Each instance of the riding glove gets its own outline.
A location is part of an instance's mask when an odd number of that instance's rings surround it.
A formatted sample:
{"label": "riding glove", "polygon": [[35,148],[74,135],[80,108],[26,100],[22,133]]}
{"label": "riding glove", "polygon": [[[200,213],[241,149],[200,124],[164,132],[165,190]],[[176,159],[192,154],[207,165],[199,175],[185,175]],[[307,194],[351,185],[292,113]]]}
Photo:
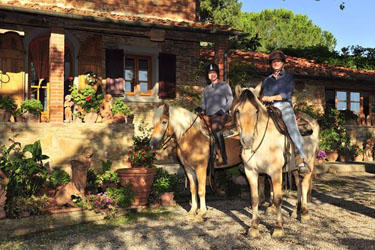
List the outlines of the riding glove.
{"label": "riding glove", "polygon": [[197,113],[202,113],[204,111],[201,107],[197,107],[193,110]]}
{"label": "riding glove", "polygon": [[220,116],[226,115],[225,114],[223,110],[220,110],[216,112],[215,115]]}

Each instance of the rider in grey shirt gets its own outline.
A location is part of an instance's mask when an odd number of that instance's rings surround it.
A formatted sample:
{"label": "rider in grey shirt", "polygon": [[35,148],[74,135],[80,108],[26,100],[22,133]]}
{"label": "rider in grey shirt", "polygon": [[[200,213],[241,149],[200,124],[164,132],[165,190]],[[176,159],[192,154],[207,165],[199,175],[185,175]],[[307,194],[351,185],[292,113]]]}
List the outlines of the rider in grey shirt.
{"label": "rider in grey shirt", "polygon": [[211,130],[215,138],[215,140],[220,150],[223,162],[220,164],[224,165],[227,164],[227,158],[224,139],[222,131],[224,127],[229,114],[229,110],[232,104],[233,98],[232,92],[230,86],[226,83],[219,80],[219,67],[215,64],[210,64],[207,69],[208,79],[210,80],[210,84],[205,87],[203,99],[201,105],[195,109],[196,112],[200,112],[204,111],[209,116],[210,122]]}

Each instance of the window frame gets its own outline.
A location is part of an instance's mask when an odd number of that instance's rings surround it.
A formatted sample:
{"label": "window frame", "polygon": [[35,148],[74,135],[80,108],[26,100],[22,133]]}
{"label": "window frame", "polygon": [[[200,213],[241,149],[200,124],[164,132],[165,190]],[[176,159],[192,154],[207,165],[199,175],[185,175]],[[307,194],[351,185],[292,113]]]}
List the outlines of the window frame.
{"label": "window frame", "polygon": [[[143,55],[129,54],[125,54],[124,57],[124,73],[123,71],[124,77],[124,84],[126,84],[125,74],[126,68],[126,60],[129,59],[134,59],[135,63],[134,64],[134,71],[133,73],[135,77],[134,82],[135,80],[134,87],[134,92],[130,92],[126,91],[126,86],[124,86],[125,97],[126,96],[151,96],[152,94],[152,76],[153,72],[152,67],[152,57],[150,56]],[[138,80],[139,72],[139,60],[143,60],[141,59],[147,60],[148,69],[147,72],[148,77],[147,82],[148,91],[146,92],[141,92],[140,89],[139,78]]]}

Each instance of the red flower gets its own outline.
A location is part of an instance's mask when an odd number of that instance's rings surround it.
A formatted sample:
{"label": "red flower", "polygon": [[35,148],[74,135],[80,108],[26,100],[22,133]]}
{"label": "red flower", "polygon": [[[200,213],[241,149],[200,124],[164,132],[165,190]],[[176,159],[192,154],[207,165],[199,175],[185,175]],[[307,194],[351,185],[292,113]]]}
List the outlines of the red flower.
{"label": "red flower", "polygon": [[67,79],[70,81],[72,81],[74,78],[71,76],[70,75]]}
{"label": "red flower", "polygon": [[86,101],[90,101],[91,100],[91,96],[88,96],[86,99]]}

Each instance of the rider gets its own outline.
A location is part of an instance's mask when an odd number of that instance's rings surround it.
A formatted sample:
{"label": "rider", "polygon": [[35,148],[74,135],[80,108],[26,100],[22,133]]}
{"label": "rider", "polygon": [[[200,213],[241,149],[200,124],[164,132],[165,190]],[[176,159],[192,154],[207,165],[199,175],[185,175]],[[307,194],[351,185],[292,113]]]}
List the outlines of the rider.
{"label": "rider", "polygon": [[269,63],[273,73],[264,79],[262,89],[262,96],[261,98],[262,102],[271,103],[276,107],[280,109],[282,114],[282,118],[287,127],[288,132],[298,152],[296,156],[296,161],[297,165],[300,170],[300,174],[304,175],[310,172],[310,170],[304,161],[305,157],[302,141],[302,138],[297,126],[296,118],[294,114],[291,97],[294,86],[293,75],[284,71],[284,66],[286,59],[284,53],[280,50],[275,50],[269,54]]}
{"label": "rider", "polygon": [[214,136],[221,153],[223,161],[222,163],[223,165],[227,164],[227,157],[226,152],[225,143],[222,130],[223,130],[230,108],[232,104],[233,98],[232,92],[230,87],[227,83],[223,81],[219,81],[219,68],[216,64],[212,63],[207,66],[207,74],[210,84],[205,87],[203,99],[201,105],[194,110],[199,113],[203,111],[209,116],[211,130]]}

